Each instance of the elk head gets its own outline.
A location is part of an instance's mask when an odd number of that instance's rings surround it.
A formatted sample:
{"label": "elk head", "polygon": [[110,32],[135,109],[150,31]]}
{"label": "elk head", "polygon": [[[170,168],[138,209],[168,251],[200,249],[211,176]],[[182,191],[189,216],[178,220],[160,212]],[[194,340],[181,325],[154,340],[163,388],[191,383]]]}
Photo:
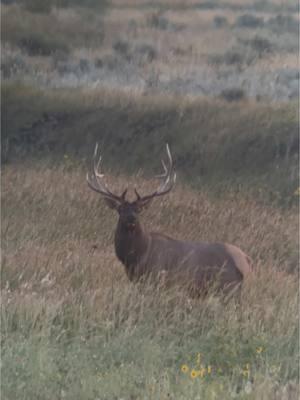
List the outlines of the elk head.
{"label": "elk head", "polygon": [[96,144],[94,154],[92,161],[92,171],[91,175],[87,174],[87,182],[90,188],[103,196],[106,203],[110,208],[117,211],[119,215],[119,223],[123,229],[129,232],[134,232],[139,223],[138,220],[138,216],[143,209],[147,208],[155,197],[164,195],[170,192],[174,185],[176,180],[176,174],[173,168],[173,163],[172,158],[168,144],[166,146],[168,161],[167,166],[162,159],[163,173],[157,176],[162,182],[158,189],[149,195],[141,196],[135,188],[136,199],[131,202],[126,200],[126,196],[128,189],[126,188],[120,196],[111,192],[103,181],[104,175],[100,172],[101,159],[102,161],[101,155],[98,155],[98,144]]}

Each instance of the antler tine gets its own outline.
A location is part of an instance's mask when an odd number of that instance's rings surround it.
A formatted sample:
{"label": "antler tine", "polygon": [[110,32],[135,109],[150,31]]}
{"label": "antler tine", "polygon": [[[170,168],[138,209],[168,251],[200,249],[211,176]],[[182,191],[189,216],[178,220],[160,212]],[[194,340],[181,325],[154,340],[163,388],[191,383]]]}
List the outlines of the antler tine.
{"label": "antler tine", "polygon": [[97,142],[95,147],[94,154],[94,168],[95,176],[101,178],[105,175],[98,172],[99,170],[102,158],[101,154],[99,155],[99,159],[96,166],[96,161],[98,150],[98,144]]}
{"label": "antler tine", "polygon": [[[176,179],[176,174],[173,170],[173,162],[169,146],[170,145],[166,144],[166,148],[168,159],[169,165],[167,169],[167,167],[163,160],[161,160],[164,169],[164,173],[158,176],[159,178],[164,179],[165,177],[164,183],[163,181],[161,185],[158,189],[156,195],[163,194],[164,194],[166,190],[167,192],[170,191],[175,183]],[[173,171],[173,175],[172,177],[172,173]]]}
{"label": "antler tine", "polygon": [[[168,143],[167,145],[166,143],[166,149],[169,163],[170,167],[171,169],[173,165],[173,162],[169,147]],[[164,171],[163,174],[155,176],[158,178],[167,176],[168,170],[165,163],[163,159],[161,161]]]}
{"label": "antler tine", "polygon": [[125,190],[121,196],[116,195],[110,191],[103,181],[100,180],[105,176],[101,173],[100,168],[102,157],[100,153],[99,158],[97,162],[98,148],[98,143],[96,143],[93,156],[92,163],[92,178],[91,180],[88,172],[87,175],[87,182],[91,189],[107,197],[108,197],[112,198],[121,202],[124,201],[127,190],[128,189]]}
{"label": "antler tine", "polygon": [[99,158],[97,162],[98,147],[98,143],[96,143],[93,159],[93,169],[94,175],[99,186],[105,188],[105,190],[108,190],[104,183],[101,183],[101,180],[104,176],[105,175],[100,172],[100,167],[102,159],[101,153],[100,155],[99,153]]}
{"label": "antler tine", "polygon": [[161,179],[165,177],[166,177],[168,171],[164,161],[163,162],[163,158],[161,161],[164,171],[163,173],[155,176],[156,178]]}
{"label": "antler tine", "polygon": [[176,179],[176,174],[174,170],[173,172],[173,162],[170,150],[168,144],[166,144],[166,148],[168,159],[168,168],[163,160],[161,160],[164,171],[161,175],[154,176],[159,179],[163,179],[163,181],[157,190],[151,194],[146,196],[140,197],[136,191],[137,199],[139,201],[143,201],[148,200],[157,196],[160,196],[166,194],[171,191],[175,183]]}

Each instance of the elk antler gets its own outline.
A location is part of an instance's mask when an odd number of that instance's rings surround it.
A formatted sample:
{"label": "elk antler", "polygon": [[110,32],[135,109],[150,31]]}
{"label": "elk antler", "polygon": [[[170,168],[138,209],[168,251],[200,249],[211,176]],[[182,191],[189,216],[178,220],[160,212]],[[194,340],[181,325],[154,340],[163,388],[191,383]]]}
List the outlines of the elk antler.
{"label": "elk antler", "polygon": [[151,194],[141,197],[135,188],[135,193],[137,197],[137,201],[144,202],[149,200],[155,197],[164,195],[171,191],[176,181],[176,173],[173,169],[173,162],[172,158],[168,144],[166,144],[166,148],[168,159],[168,166],[166,166],[165,161],[161,160],[164,171],[162,174],[155,176],[156,178],[160,179],[164,180],[163,181],[157,190]]}
{"label": "elk antler", "polygon": [[98,143],[96,143],[94,154],[92,160],[92,174],[90,178],[89,173],[87,173],[86,179],[88,184],[91,189],[105,196],[105,197],[113,199],[122,202],[125,200],[126,192],[127,194],[127,189],[123,192],[121,196],[119,196],[115,194],[110,191],[102,180],[102,178],[105,176],[101,173],[100,168],[102,158],[100,153],[99,157],[97,162],[98,147]]}

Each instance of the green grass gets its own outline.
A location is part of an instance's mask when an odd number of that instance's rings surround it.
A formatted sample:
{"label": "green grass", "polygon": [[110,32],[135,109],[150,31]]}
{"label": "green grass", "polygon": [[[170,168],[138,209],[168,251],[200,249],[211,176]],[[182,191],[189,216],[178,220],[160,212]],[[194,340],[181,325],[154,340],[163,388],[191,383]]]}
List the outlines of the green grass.
{"label": "green grass", "polygon": [[[242,329],[235,309],[222,310],[218,307],[198,305],[190,314],[184,307],[177,305],[179,309],[166,320],[166,300],[161,298],[153,305],[153,298],[146,296],[147,304],[127,293],[125,300],[130,300],[128,312],[122,310],[120,316],[116,311],[124,297],[112,304],[112,312],[102,322],[94,323],[94,328],[90,327],[85,315],[77,315],[76,322],[82,325],[81,329],[76,325],[71,328],[73,313],[83,302],[71,304],[69,313],[60,307],[56,307],[56,313],[49,311],[49,305],[37,310],[34,304],[35,318],[40,317],[41,322],[29,327],[27,335],[12,335],[5,343],[2,362],[5,368],[2,374],[2,384],[6,398],[34,399],[38,398],[53,399],[64,397],[72,399],[92,399],[96,397],[103,399],[121,399],[170,398],[177,399],[194,398],[198,395],[213,399],[217,396],[227,399],[232,398],[232,394],[239,390],[239,398],[251,399],[273,397],[277,387],[282,388],[289,382],[296,384],[298,371],[295,356],[297,346],[298,334],[296,326],[291,325],[292,312],[297,313],[295,299],[289,297],[286,304],[278,314],[281,323],[288,323],[288,339],[283,335],[279,337],[273,325],[269,331],[259,330],[257,321],[258,315],[254,312],[247,322],[243,321]],[[212,365],[212,373],[202,378],[193,379],[188,375],[181,372],[182,364],[188,364],[189,368],[198,370],[197,355],[200,351],[204,366]],[[249,363],[250,378],[254,381],[251,395],[245,394],[245,388],[248,378],[242,374],[246,369]],[[256,349],[263,345],[263,352],[258,355]],[[131,317],[139,315],[133,326]],[[160,312],[155,312],[155,307],[160,307]],[[251,314],[248,307],[247,317]],[[276,336],[271,340],[271,333]],[[291,310],[287,313],[287,306]]]}
{"label": "green grass", "polygon": [[[227,186],[216,199],[208,189],[198,192],[179,185],[167,198],[156,202],[142,218],[147,229],[165,232],[177,238],[214,241],[226,241],[237,244],[253,258],[255,267],[254,277],[245,285],[240,308],[233,301],[225,305],[213,296],[203,300],[189,300],[183,290],[162,290],[158,287],[130,284],[114,254],[113,233],[116,220],[111,210],[107,209],[97,195],[88,189],[85,180],[86,169],[72,164],[72,159],[66,158],[60,167],[51,162],[26,160],[21,164],[8,164],[3,168],[2,229],[2,394],[7,399],[169,399],[231,399],[235,393],[241,399],[259,399],[282,398],[284,392],[288,392],[292,400],[297,398],[299,340],[298,321],[298,286],[296,275],[285,273],[297,259],[298,237],[297,208],[282,209],[262,204],[241,192],[236,194]],[[119,190],[136,182],[143,193],[149,191],[153,184],[138,177],[118,177],[108,174],[110,186]],[[204,368],[212,367],[211,374],[193,379],[189,375],[193,368],[197,369],[198,352]],[[181,372],[182,365],[189,365],[189,374]]]}

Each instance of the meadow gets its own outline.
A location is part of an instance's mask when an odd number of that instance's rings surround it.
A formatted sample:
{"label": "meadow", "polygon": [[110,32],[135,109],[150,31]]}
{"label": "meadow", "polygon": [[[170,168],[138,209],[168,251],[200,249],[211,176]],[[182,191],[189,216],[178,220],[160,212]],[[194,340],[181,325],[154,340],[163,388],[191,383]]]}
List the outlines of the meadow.
{"label": "meadow", "polygon": [[[255,276],[244,289],[241,309],[233,302],[225,306],[213,297],[202,300],[189,300],[183,291],[163,291],[158,287],[139,287],[128,282],[123,269],[115,257],[113,247],[113,231],[116,219],[97,196],[86,189],[85,170],[51,166],[42,163],[20,167],[12,165],[5,167],[3,178],[3,194],[2,319],[2,389],[4,398],[33,399],[77,399],[142,399],[231,398],[235,395],[244,399],[297,398],[298,360],[298,274],[288,274],[283,270],[293,249],[297,248],[296,210],[283,211],[257,203],[253,199],[227,192],[218,200],[212,199],[207,191],[199,193],[179,186],[169,198],[156,202],[143,219],[149,229],[159,230],[186,239],[224,240],[238,244],[253,257],[255,264]],[[190,375],[192,369],[198,370],[197,353],[201,354],[201,368],[206,368],[205,376],[192,379]],[[128,184],[128,178],[108,176],[118,188]],[[190,370],[186,374],[181,371],[182,365],[188,365]],[[140,182],[143,189],[149,189],[149,185]],[[210,365],[213,372],[206,373]]]}
{"label": "meadow", "polygon": [[[1,394],[3,399],[177,400],[196,399],[297,400],[299,395],[299,264],[298,96],[292,93],[294,78],[282,81],[295,67],[293,20],[298,18],[292,2],[272,1],[246,3],[236,0],[205,2],[163,0],[159,2],[115,1],[107,8],[91,0],[82,8],[67,1],[53,1],[43,8],[38,1],[7,1],[3,8],[7,23],[3,25],[4,59],[2,66],[2,161],[1,220],[2,250],[1,283]],[[159,171],[166,141],[170,144],[179,180],[170,195],[155,200],[142,217],[142,222],[149,231],[160,231],[178,239],[228,242],[238,245],[253,259],[254,273],[244,285],[240,301],[233,299],[225,304],[212,293],[201,299],[190,298],[183,288],[164,288],[159,285],[130,283],[114,253],[113,240],[117,217],[87,185],[85,180],[96,140],[101,147],[106,182],[118,194],[128,186],[132,197],[135,186],[144,194],[158,185],[152,177]],[[193,73],[200,66],[209,70],[214,82],[216,70],[239,78],[262,70],[280,75],[266,98],[256,83],[243,87],[243,96],[222,90],[240,88],[240,84],[220,80],[204,95],[187,86],[178,92],[178,83],[171,89],[162,85],[162,70],[168,76]],[[272,41],[276,30],[279,39],[277,47],[258,56],[256,46],[250,63],[245,59],[226,65],[227,55],[220,60],[220,52],[232,51],[235,34],[242,30],[249,41],[259,34]],[[263,19],[264,24],[256,27],[233,27],[238,17],[247,13]],[[189,43],[198,29],[207,35],[189,49]],[[147,37],[156,53],[135,46]],[[253,44],[240,43],[233,51],[243,55]],[[280,13],[293,19],[286,19],[279,32],[277,17]],[[143,72],[142,86],[136,85],[136,71]],[[37,34],[34,41],[28,40],[34,21]],[[160,80],[150,80],[159,69]],[[211,33],[212,41],[208,50],[206,40]],[[227,18],[227,22],[214,18],[220,15]],[[49,34],[52,26],[56,27],[54,37]]]}

